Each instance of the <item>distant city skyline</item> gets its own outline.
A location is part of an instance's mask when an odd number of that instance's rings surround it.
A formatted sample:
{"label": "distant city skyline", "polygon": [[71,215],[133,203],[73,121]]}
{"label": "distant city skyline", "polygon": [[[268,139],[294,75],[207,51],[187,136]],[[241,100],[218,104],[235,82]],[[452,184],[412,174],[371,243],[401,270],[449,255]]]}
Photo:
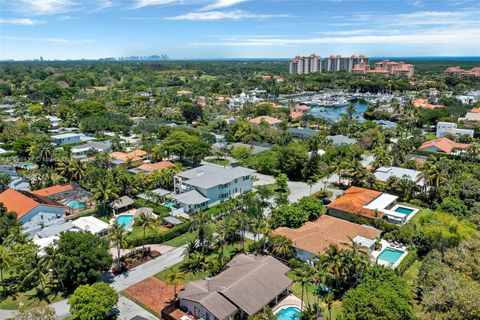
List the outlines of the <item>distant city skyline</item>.
{"label": "distant city skyline", "polygon": [[344,55],[361,54],[371,57],[480,56],[479,36],[480,32],[480,2],[476,0],[408,0],[389,1],[375,0],[306,0],[302,1],[272,0],[72,0],[20,0],[16,1],[0,0],[0,59],[24,60],[29,59],[92,59],[135,56],[166,55],[172,60],[199,59],[291,58],[297,55],[318,54],[325,57],[334,54]]}

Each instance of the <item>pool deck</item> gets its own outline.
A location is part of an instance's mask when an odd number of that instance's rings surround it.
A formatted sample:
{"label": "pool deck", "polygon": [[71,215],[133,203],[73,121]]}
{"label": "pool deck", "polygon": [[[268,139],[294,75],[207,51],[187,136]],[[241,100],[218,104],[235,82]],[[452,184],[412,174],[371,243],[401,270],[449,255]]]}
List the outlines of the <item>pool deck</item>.
{"label": "pool deck", "polygon": [[290,295],[286,297],[275,306],[271,311],[275,314],[282,310],[283,309],[290,307],[296,307],[300,309],[301,309],[302,301],[298,298],[292,294],[290,294]]}
{"label": "pool deck", "polygon": [[[410,220],[416,215],[415,214],[419,212],[419,208],[415,208],[399,203],[401,204],[395,204],[394,207],[389,210],[385,209],[381,211],[388,217],[389,215],[393,218],[402,218],[406,217],[404,221],[398,223],[394,221],[390,220],[389,221],[395,224],[402,225],[406,224]],[[401,207],[412,210],[411,214],[406,215],[395,211],[398,207]]]}
{"label": "pool deck", "polygon": [[[407,256],[408,252],[407,248],[404,246],[399,246],[382,239],[381,241],[382,247],[380,250],[376,250],[374,251],[370,254],[372,263],[373,263],[394,269],[400,264],[403,259]],[[395,250],[399,250],[404,252],[400,258],[394,263],[396,264],[390,265],[387,261],[379,260],[378,259],[378,258],[383,251],[388,248],[390,248]]]}

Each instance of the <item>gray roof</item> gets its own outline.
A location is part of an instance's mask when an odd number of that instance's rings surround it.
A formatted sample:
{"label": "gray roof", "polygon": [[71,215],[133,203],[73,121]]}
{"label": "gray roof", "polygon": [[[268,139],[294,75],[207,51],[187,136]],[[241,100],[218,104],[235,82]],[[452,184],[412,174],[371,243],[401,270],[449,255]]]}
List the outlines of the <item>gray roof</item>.
{"label": "gray roof", "polygon": [[109,207],[110,206],[113,209],[118,209],[126,207],[134,204],[134,200],[133,200],[127,196],[123,196],[119,198],[110,203]]}
{"label": "gray roof", "polygon": [[376,170],[374,174],[376,178],[378,180],[386,182],[389,178],[393,176],[399,178],[406,176],[411,180],[415,182],[417,182],[417,181],[420,177],[421,172],[416,170],[409,169],[398,167],[381,167]]}
{"label": "gray roof", "polygon": [[187,179],[184,182],[189,185],[200,188],[204,189],[208,189],[218,185],[223,184],[230,182],[235,179],[250,175],[257,171],[243,167],[226,168],[215,165],[206,164],[196,168],[185,171],[176,175],[185,179]]}
{"label": "gray roof", "polygon": [[64,222],[66,223],[61,223],[52,225],[45,228],[44,228],[36,233],[37,236],[41,238],[51,237],[52,236],[59,235],[63,232],[64,232],[68,231],[76,227],[70,222]]}
{"label": "gray roof", "polygon": [[233,307],[240,309],[249,315],[254,315],[290,286],[292,282],[285,274],[291,269],[276,259],[270,256],[250,255],[240,254],[235,257],[227,264],[228,268],[224,271],[216,276],[208,280],[204,280],[194,281],[188,284],[183,290],[178,293],[179,298],[197,302],[201,304],[218,319],[223,319],[235,311]]}
{"label": "gray roof", "polygon": [[209,201],[209,198],[204,197],[204,196],[197,191],[196,190],[192,190],[179,194],[175,195],[171,198],[180,203],[182,203],[188,205],[201,204]]}
{"label": "gray roof", "polygon": [[162,222],[163,221],[166,223],[170,224],[174,226],[182,224],[183,222],[175,217],[171,216],[167,216],[167,217],[162,218]]}
{"label": "gray roof", "polygon": [[254,155],[271,149],[271,146],[270,148],[265,146],[252,145],[243,143],[234,143],[230,145],[232,149],[236,147],[247,147],[251,149],[251,153]]}
{"label": "gray roof", "polygon": [[352,145],[358,142],[356,141],[358,140],[342,135],[335,135],[333,136],[327,136],[327,138],[331,139],[334,145],[345,145],[343,144]]}
{"label": "gray roof", "polygon": [[287,131],[289,132],[295,137],[307,138],[315,135],[319,132],[318,131],[308,128],[302,128],[298,127],[300,128],[288,128]]}

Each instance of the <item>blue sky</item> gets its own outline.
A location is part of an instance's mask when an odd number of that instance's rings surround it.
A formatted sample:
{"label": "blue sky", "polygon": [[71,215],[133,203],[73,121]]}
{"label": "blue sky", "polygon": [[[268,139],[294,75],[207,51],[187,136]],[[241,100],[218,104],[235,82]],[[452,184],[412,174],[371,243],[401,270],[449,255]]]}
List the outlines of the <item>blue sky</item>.
{"label": "blue sky", "polygon": [[46,59],[71,59],[160,54],[168,54],[172,59],[207,58],[284,58],[296,55],[316,53],[324,56],[332,54],[362,54],[373,56],[480,56],[480,0],[282,0],[7,0],[0,0],[0,59],[30,59],[42,56]]}

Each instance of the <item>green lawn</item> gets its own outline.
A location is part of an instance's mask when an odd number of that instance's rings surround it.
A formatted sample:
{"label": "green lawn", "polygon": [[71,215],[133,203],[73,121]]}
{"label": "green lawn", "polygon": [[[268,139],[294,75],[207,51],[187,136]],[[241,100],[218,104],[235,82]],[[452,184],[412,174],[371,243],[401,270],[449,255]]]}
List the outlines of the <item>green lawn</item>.
{"label": "green lawn", "polygon": [[[143,237],[143,228],[140,226],[134,226],[132,230],[127,236],[127,240],[131,240],[138,239]],[[160,227],[150,228],[146,227],[145,233],[146,237],[157,234],[157,233],[169,230],[164,227]]]}
{"label": "green lawn", "polygon": [[196,236],[195,232],[188,232],[170,240],[164,243],[166,245],[175,247],[179,247],[195,239],[197,237]]}
{"label": "green lawn", "polygon": [[219,159],[214,158],[210,159],[205,159],[204,161],[215,164],[223,166],[229,165],[230,163],[230,161],[226,159]]}
{"label": "green lawn", "polygon": [[35,289],[18,294],[13,297],[10,296],[4,300],[0,300],[0,309],[15,310],[22,308],[31,308],[48,305],[49,304],[58,301],[63,300],[65,297],[61,294],[50,295],[47,300],[40,300],[34,297]]}
{"label": "green lawn", "polygon": [[[297,297],[301,300],[302,294],[302,287],[300,283],[295,281],[292,272],[289,272],[288,275],[294,281],[289,290]],[[316,297],[314,294],[314,285],[307,287],[304,293],[304,302],[306,305],[309,303],[311,304],[316,302]],[[341,309],[341,301],[335,301],[331,310],[332,316],[332,320],[336,319],[337,316]],[[328,316],[328,310],[326,310],[326,306],[321,302],[322,307],[324,307],[325,311],[325,316]]]}
{"label": "green lawn", "polygon": [[424,134],[425,139],[429,140],[433,140],[436,139],[436,134],[432,132],[429,132]]}
{"label": "green lawn", "polygon": [[215,217],[218,213],[219,212],[219,208],[216,206],[214,206],[209,208],[204,212],[207,214],[211,217]]}

